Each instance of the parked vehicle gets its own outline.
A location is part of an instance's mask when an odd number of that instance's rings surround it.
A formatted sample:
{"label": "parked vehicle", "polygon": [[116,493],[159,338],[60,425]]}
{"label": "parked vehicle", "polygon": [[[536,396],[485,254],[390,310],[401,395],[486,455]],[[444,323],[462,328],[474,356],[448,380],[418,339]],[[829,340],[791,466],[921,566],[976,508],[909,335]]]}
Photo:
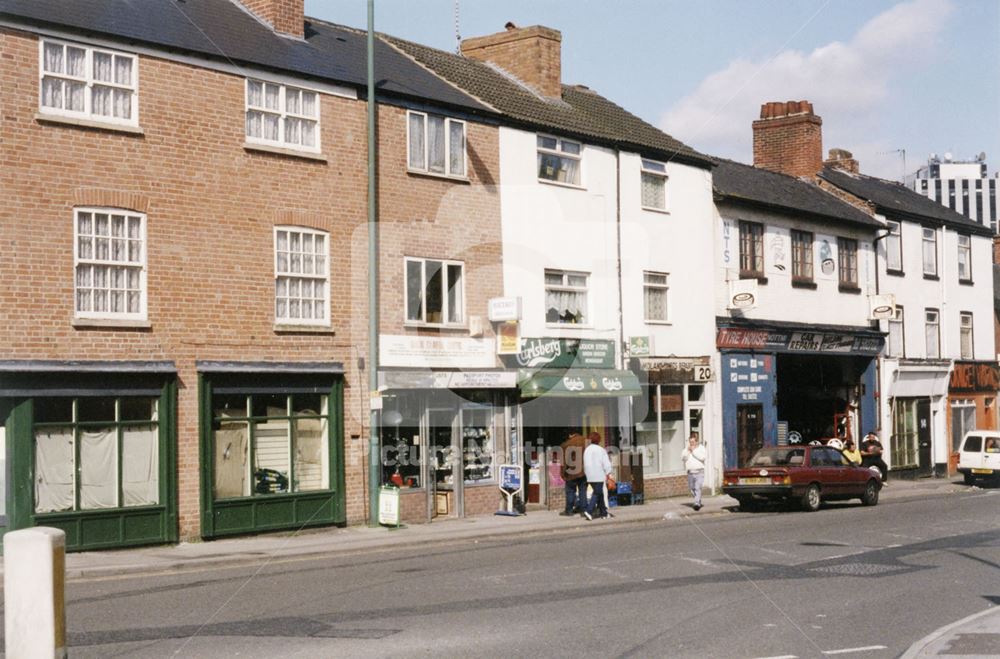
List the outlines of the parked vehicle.
{"label": "parked vehicle", "polygon": [[879,476],[870,469],[852,464],[840,451],[828,446],[798,446],[761,448],[744,468],[725,470],[723,478],[723,492],[737,500],[741,509],[752,509],[763,501],[780,501],[799,502],[806,511],[817,511],[823,501],[841,500],[859,498],[865,506],[877,505],[882,485]]}
{"label": "parked vehicle", "polygon": [[1000,485],[1000,431],[975,430],[967,433],[963,438],[959,452],[958,471],[962,474],[965,484],[972,484],[978,481],[985,481]]}

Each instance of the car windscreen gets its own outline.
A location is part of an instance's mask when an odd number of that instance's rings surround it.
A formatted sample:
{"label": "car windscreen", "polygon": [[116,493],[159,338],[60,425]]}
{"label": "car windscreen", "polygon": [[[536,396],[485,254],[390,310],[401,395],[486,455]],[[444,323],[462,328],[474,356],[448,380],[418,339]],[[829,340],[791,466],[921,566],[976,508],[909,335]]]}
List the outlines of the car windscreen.
{"label": "car windscreen", "polygon": [[752,467],[779,466],[792,466],[801,465],[804,460],[805,450],[801,448],[785,447],[760,449],[746,465]]}

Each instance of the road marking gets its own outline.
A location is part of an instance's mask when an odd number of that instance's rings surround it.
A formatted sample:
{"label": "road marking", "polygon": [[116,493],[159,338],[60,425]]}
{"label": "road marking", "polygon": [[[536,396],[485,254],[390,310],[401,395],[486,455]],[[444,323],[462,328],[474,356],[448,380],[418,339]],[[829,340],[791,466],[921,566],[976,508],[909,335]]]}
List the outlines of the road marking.
{"label": "road marking", "polygon": [[822,651],[824,655],[835,655],[853,653],[874,651],[877,650],[887,649],[887,646],[881,645],[872,645],[874,646],[869,646]]}
{"label": "road marking", "polygon": [[704,566],[714,567],[716,565],[713,562],[705,559],[700,559],[691,557],[681,556],[680,558],[683,560],[695,563]]}
{"label": "road marking", "polygon": [[757,659],[798,659],[798,655],[779,655],[781,656],[765,657],[755,658]]}

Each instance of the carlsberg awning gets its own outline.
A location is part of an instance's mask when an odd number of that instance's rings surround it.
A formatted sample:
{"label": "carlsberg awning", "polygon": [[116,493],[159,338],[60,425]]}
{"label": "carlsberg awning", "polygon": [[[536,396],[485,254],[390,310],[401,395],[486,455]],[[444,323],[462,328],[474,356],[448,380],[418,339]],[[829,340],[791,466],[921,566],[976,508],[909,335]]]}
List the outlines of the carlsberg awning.
{"label": "carlsberg awning", "polygon": [[555,396],[560,397],[596,397],[641,395],[642,391],[639,381],[635,374],[628,370],[594,369],[571,369],[564,371],[542,369],[538,370],[521,369],[518,373],[518,386],[523,397]]}

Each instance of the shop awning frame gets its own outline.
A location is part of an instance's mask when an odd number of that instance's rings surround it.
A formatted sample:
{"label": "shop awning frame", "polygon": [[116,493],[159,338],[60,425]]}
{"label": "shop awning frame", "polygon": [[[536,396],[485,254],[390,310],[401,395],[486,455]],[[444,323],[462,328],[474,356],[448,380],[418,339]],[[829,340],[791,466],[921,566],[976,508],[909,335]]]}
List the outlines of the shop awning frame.
{"label": "shop awning frame", "polygon": [[600,369],[569,369],[565,371],[546,369],[535,370],[522,368],[518,373],[518,385],[522,397],[533,398],[545,396],[556,397],[604,397],[637,396],[642,394],[642,386],[636,374],[628,370]]}

